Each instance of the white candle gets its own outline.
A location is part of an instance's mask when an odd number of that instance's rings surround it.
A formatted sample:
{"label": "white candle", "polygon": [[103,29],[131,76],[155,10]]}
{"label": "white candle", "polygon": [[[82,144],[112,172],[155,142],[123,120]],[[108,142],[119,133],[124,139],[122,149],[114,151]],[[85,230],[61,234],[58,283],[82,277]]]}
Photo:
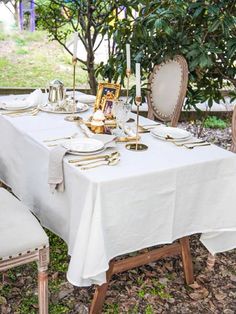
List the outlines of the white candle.
{"label": "white candle", "polygon": [[140,63],[136,63],[136,69],[135,73],[136,79],[136,97],[140,97],[141,95],[141,83],[140,68]]}
{"label": "white candle", "polygon": [[78,38],[78,34],[76,31],[74,34],[74,39],[73,44],[74,42],[73,51],[73,59],[76,59],[77,57],[77,52]]}
{"label": "white candle", "polygon": [[126,57],[127,65],[126,67],[127,71],[131,71],[131,63],[130,48],[130,44],[126,44]]}

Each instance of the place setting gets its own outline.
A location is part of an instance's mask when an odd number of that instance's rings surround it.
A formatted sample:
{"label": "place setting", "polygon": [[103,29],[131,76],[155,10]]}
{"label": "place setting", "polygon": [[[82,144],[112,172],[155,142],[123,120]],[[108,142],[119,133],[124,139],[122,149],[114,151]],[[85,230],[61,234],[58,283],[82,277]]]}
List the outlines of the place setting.
{"label": "place setting", "polygon": [[[73,155],[78,157],[75,159],[67,159],[68,163],[74,167],[80,169],[81,171],[102,166],[114,166],[118,164],[120,160],[120,153],[115,150],[116,145],[114,136],[110,136],[104,135],[100,136],[100,139],[95,138],[81,137],[76,138],[77,134],[74,139],[72,138],[65,140],[59,144],[50,151],[49,162],[49,169],[48,182],[50,186],[52,191],[56,190],[62,192],[64,191],[64,177],[63,162],[65,155]],[[112,150],[109,153],[101,155],[107,149]],[[78,156],[82,156],[79,159]]]}
{"label": "place setting", "polygon": [[193,135],[189,132],[185,130],[175,127],[159,126],[154,128],[150,129],[150,134],[154,137],[160,140],[170,142],[174,144],[179,147],[183,147],[188,149],[192,149],[196,147],[208,146],[211,144],[203,140],[193,137]]}
{"label": "place setting", "polygon": [[15,117],[28,115],[33,116],[37,115],[39,111],[38,105],[42,102],[43,97],[43,93],[40,89],[36,89],[36,90],[26,97],[22,96],[9,95],[9,96],[2,97],[0,103],[0,113],[1,115],[5,115],[11,117]]}

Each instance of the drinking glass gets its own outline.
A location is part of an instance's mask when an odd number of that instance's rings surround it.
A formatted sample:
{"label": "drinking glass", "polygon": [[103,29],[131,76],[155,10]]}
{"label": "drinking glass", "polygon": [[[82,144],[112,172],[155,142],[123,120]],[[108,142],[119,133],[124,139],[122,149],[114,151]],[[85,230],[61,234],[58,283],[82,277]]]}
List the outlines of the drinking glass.
{"label": "drinking glass", "polygon": [[114,131],[115,134],[119,136],[123,135],[125,134],[124,130],[125,126],[125,123],[128,121],[130,112],[131,112],[131,104],[123,101],[124,100],[117,100],[119,101],[114,101],[112,109],[112,115],[116,117],[117,127]]}

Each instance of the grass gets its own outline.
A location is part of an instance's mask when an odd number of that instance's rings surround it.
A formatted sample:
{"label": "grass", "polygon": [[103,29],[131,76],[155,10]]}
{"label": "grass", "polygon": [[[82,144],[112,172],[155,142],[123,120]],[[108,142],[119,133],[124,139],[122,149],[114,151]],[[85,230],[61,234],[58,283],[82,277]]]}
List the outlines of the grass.
{"label": "grass", "polygon": [[221,119],[216,117],[217,116],[208,116],[204,122],[204,127],[209,128],[215,129],[217,128],[221,129],[225,129],[228,125],[225,121]]}
{"label": "grass", "polygon": [[[21,32],[14,31],[10,36],[6,37],[4,33],[0,31],[0,87],[38,87],[45,88],[51,80],[57,78],[63,81],[66,87],[72,87],[72,71],[71,58],[69,54],[63,50],[61,46],[56,42],[49,41],[45,32],[41,31],[37,31],[33,33],[25,31]],[[76,81],[77,87],[82,88],[88,87],[87,80],[88,82],[87,71],[83,70],[79,62],[77,68]]]}

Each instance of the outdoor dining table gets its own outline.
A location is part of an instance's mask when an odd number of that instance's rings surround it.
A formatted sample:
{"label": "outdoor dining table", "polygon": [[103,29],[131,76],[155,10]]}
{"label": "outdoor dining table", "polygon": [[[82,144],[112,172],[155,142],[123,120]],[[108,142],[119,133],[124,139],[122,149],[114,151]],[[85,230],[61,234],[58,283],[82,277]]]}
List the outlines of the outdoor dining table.
{"label": "outdoor dining table", "polygon": [[[128,151],[123,143],[117,143],[116,148],[120,153],[120,162],[114,166],[104,166],[86,170],[82,170],[67,161],[75,157],[68,154],[63,159],[65,192],[51,191],[48,182],[48,174],[49,158],[53,147],[49,147],[44,140],[78,133],[78,137],[84,137],[76,123],[65,121],[65,115],[40,112],[35,116],[24,116],[12,117],[0,114],[0,179],[9,186],[17,197],[29,206],[44,226],[62,238],[68,244],[68,253],[71,257],[67,277],[72,284],[78,286],[100,285],[106,282],[106,272],[109,268],[109,262],[115,257],[141,249],[157,245],[171,243],[176,239],[202,232],[202,241],[211,253],[222,252],[236,247],[236,155],[214,145],[205,146],[189,149],[178,147],[170,142],[158,140],[149,133],[141,134],[141,141],[148,146],[148,150],[141,152]],[[79,115],[85,119],[92,114],[92,109]],[[141,116],[140,123],[148,125],[151,121]]]}

